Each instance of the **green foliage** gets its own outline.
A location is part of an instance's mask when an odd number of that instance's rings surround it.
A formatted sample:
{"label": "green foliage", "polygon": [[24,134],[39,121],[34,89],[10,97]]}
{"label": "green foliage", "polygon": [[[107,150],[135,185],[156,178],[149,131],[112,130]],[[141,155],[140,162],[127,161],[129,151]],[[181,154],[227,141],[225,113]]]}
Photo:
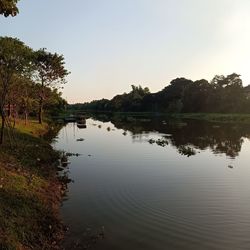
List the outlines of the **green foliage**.
{"label": "green foliage", "polygon": [[112,100],[102,99],[103,100],[94,101],[90,103],[87,103],[83,105],[79,104],[74,105],[74,108],[79,109],[83,108],[83,106],[87,107],[87,109],[105,111],[117,111],[121,112],[136,111],[141,111],[143,107],[142,103],[144,98],[145,97],[150,94],[150,92],[148,88],[144,88],[140,86],[131,85],[132,89],[129,93],[123,93],[125,94],[115,96]]}
{"label": "green foliage", "polygon": [[39,98],[39,122],[42,123],[42,118],[43,110],[45,102],[48,98],[46,94],[48,88],[57,89],[60,85],[65,83],[66,82],[65,77],[70,73],[65,69],[64,64],[65,64],[63,55],[53,54],[49,52],[48,53],[45,49],[41,49],[37,51],[36,50],[34,58],[35,72],[36,72],[35,77],[37,81],[39,86],[40,86],[38,90]]}
{"label": "green foliage", "polygon": [[178,100],[175,100],[169,103],[167,110],[168,113],[180,113],[183,107],[183,104],[181,99],[176,99]]}
{"label": "green foliage", "polygon": [[1,0],[0,3],[0,14],[6,16],[4,17],[12,16],[16,16],[18,12],[17,3],[20,0]]}
{"label": "green foliage", "polygon": [[0,37],[0,75],[2,84],[10,84],[13,76],[15,75],[13,74],[18,74],[23,75],[28,73],[31,69],[32,53],[32,49],[27,46],[21,41],[16,38],[6,37]]}
{"label": "green foliage", "polygon": [[50,86],[53,84],[54,87],[57,83],[65,83],[65,77],[70,73],[65,69],[64,64],[65,64],[63,55],[58,55],[57,53],[51,54],[53,53],[48,52],[44,49],[40,49],[34,53],[34,58],[35,70],[37,71],[37,75],[38,81],[39,81],[45,86]]}
{"label": "green foliage", "polygon": [[227,76],[223,76],[219,75],[215,76],[211,82],[204,79],[194,81],[184,78],[177,78],[173,80],[162,90],[156,93],[150,93],[148,88],[137,87],[132,85],[132,92],[116,96],[110,100],[97,100],[90,103],[78,104],[71,107],[78,109],[99,111],[120,112],[152,112],[175,113],[199,113],[203,112],[210,113],[245,113],[250,112],[250,88],[248,87],[244,88],[239,74],[234,73]]}
{"label": "green foliage", "polygon": [[13,120],[15,125],[15,119],[20,115],[24,115],[27,124],[29,114],[38,115],[40,124],[42,120],[42,114],[45,108],[47,114],[51,114],[57,112],[65,107],[66,101],[61,96],[61,94],[58,90],[61,84],[66,82],[65,78],[69,73],[64,66],[64,60],[63,56],[56,53],[52,54],[44,49],[39,50],[35,52],[21,41],[15,38],[7,37],[0,37],[0,113],[2,120],[2,124],[0,138],[0,145],[3,141],[3,134],[7,116]]}
{"label": "green foliage", "polygon": [[3,142],[4,131],[6,116],[5,112],[6,100],[8,94],[11,86],[14,83],[13,78],[17,75],[23,76],[29,74],[31,70],[32,55],[32,50],[22,42],[16,38],[6,37],[0,37],[0,88],[1,92],[0,101],[0,112],[2,120],[1,132],[0,139],[0,144],[4,143]]}
{"label": "green foliage", "polygon": [[0,97],[1,113],[3,116],[3,109],[6,104],[6,98],[12,85],[15,83],[15,79],[17,75],[23,77],[29,74],[32,68],[31,64],[32,58],[32,49],[27,46],[22,42],[16,38],[6,37],[0,37],[0,85],[1,95]]}

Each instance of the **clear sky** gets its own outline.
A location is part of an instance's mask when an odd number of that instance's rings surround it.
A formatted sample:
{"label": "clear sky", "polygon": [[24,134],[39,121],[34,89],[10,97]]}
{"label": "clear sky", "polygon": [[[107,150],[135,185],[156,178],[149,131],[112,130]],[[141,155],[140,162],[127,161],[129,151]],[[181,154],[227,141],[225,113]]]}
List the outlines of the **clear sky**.
{"label": "clear sky", "polygon": [[57,52],[65,56],[66,66],[71,72],[64,90],[64,97],[71,103],[88,101],[103,98],[110,98],[117,94],[130,91],[130,84],[148,86],[152,93],[160,90],[176,77],[184,77],[194,80],[204,78],[210,81],[216,73],[225,75],[235,72],[241,74],[245,85],[250,84],[250,0],[72,0],[20,0],[19,6],[20,14],[14,18],[8,18],[0,17],[0,35],[17,37],[34,49],[46,47],[50,52]]}

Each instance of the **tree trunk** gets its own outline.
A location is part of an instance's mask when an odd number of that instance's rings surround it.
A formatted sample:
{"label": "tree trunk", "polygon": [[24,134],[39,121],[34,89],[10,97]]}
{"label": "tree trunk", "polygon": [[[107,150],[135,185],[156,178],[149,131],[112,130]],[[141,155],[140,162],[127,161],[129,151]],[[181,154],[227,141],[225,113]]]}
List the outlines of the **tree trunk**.
{"label": "tree trunk", "polygon": [[25,111],[25,125],[27,125],[28,115],[28,113],[29,112]]}
{"label": "tree trunk", "polygon": [[13,115],[13,128],[15,128],[16,122],[16,112],[14,112]]}
{"label": "tree trunk", "polygon": [[1,127],[0,141],[0,145],[2,145],[4,140],[4,135],[5,121],[5,115],[3,111],[1,111],[2,124]]}
{"label": "tree trunk", "polygon": [[10,119],[11,115],[11,103],[8,103],[8,116]]}
{"label": "tree trunk", "polygon": [[4,140],[4,135],[5,119],[5,104],[4,106],[5,101],[5,97],[4,93],[5,93],[3,90],[3,94],[1,98],[3,100],[0,100],[1,101],[0,106],[0,113],[2,121],[1,122],[0,140],[0,145],[2,145]]}
{"label": "tree trunk", "polygon": [[39,103],[39,112],[38,116],[39,124],[42,124],[43,120],[43,110],[44,94],[44,80],[42,77],[41,86],[40,98]]}
{"label": "tree trunk", "polygon": [[43,98],[41,97],[39,104],[39,115],[38,113],[39,124],[42,124],[42,120],[43,116],[42,118],[43,114]]}

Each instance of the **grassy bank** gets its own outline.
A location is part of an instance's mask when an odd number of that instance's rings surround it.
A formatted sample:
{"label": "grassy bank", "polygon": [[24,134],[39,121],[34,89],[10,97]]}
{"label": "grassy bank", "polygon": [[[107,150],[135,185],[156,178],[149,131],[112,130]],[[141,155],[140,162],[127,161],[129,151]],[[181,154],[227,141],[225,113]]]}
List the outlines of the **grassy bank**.
{"label": "grassy bank", "polygon": [[40,137],[48,132],[48,124],[40,125],[33,121],[26,125],[22,121],[18,121],[16,129],[10,132],[8,137],[6,133],[4,146],[0,146],[0,249],[56,249],[62,235],[63,227],[59,220],[58,212],[63,191],[63,186],[56,175],[59,156],[59,153],[53,150],[49,143]]}

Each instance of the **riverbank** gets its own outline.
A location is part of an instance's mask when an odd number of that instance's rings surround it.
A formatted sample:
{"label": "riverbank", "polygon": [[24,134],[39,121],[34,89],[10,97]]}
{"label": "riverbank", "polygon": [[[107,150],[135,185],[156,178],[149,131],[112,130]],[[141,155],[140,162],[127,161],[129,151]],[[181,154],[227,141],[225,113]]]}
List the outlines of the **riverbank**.
{"label": "riverbank", "polygon": [[116,116],[129,116],[141,118],[149,117],[163,117],[167,119],[169,118],[174,119],[191,119],[208,121],[213,122],[234,123],[241,123],[250,124],[250,114],[228,113],[171,113],[149,112],[101,112],[81,111],[69,110],[68,113],[69,114],[80,112],[85,112],[89,114],[101,115]]}
{"label": "riverbank", "polygon": [[170,114],[170,117],[184,119],[192,119],[203,120],[213,122],[233,123],[243,123],[250,124],[250,114],[246,114],[228,113],[230,114],[224,113],[180,113],[178,114]]}
{"label": "riverbank", "polygon": [[64,229],[59,216],[59,211],[62,195],[64,191],[64,186],[58,178],[57,173],[58,160],[60,156],[59,152],[56,152],[48,142],[41,138],[50,130],[48,124],[41,125],[34,121],[30,121],[26,126],[23,121],[18,121],[16,125],[16,129],[8,134],[6,133],[4,145],[0,147],[0,249],[6,250],[13,249],[59,249],[58,244],[62,238]]}

